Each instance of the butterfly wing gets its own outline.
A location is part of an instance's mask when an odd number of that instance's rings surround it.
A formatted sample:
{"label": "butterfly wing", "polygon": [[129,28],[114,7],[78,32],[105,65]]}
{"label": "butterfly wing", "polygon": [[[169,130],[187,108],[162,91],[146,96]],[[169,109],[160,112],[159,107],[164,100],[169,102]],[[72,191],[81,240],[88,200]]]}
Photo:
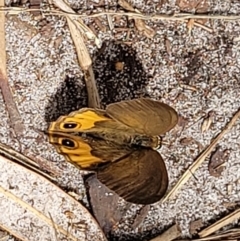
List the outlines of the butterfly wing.
{"label": "butterfly wing", "polygon": [[97,170],[97,176],[100,181],[127,201],[134,203],[141,204],[150,204],[159,201],[164,195],[167,189],[168,185],[168,177],[166,168],[163,160],[161,156],[158,152],[151,149],[139,149],[141,150],[136,150],[127,156],[118,161],[102,167]]}
{"label": "butterfly wing", "polygon": [[51,122],[50,127],[49,125],[48,133],[61,132],[67,133],[72,132],[70,133],[77,132],[81,132],[94,128],[95,126],[98,122],[113,121],[112,118],[111,118],[107,116],[105,111],[103,110],[98,110],[88,108],[84,108],[77,111],[72,112],[68,115],[66,116],[60,116],[55,122]]}
{"label": "butterfly wing", "polygon": [[122,147],[114,143],[89,137],[83,137],[60,132],[55,132],[49,135],[49,142],[54,145],[58,153],[64,155],[65,159],[73,164],[79,168],[87,170],[95,170],[98,166],[108,162],[113,162],[118,160],[122,158],[132,152],[131,148],[127,147]]}
{"label": "butterfly wing", "polygon": [[159,135],[164,133],[168,131],[173,128],[177,124],[178,116],[175,110],[169,106],[163,103],[149,99],[141,98],[143,99],[137,99],[115,103],[111,104],[107,106],[106,111],[107,115],[127,126],[135,130],[136,132],[149,135]]}

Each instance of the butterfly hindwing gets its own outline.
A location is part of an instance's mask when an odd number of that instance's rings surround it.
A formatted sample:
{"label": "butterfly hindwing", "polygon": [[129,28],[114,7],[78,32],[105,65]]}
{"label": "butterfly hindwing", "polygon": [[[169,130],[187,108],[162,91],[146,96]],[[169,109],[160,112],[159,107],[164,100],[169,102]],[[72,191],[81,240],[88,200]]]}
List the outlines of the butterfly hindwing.
{"label": "butterfly hindwing", "polygon": [[161,156],[158,152],[151,149],[139,149],[141,150],[136,150],[124,158],[118,161],[105,166],[97,170],[97,176],[100,181],[127,201],[134,203],[141,204],[150,204],[159,201],[164,195],[167,189],[168,183],[168,177],[166,168],[163,160]]}
{"label": "butterfly hindwing", "polygon": [[135,132],[150,135],[160,135],[168,131],[173,128],[176,124],[178,119],[178,115],[174,109],[167,105],[158,101],[154,101],[150,99],[143,98],[141,99],[137,99],[119,102],[108,105],[106,109],[106,112],[109,116],[127,126],[135,130]]}

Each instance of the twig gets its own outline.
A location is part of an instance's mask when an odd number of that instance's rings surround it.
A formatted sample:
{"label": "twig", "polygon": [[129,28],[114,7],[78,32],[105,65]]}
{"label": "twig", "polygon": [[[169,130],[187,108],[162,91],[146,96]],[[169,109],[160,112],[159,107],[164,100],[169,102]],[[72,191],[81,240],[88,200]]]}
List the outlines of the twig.
{"label": "twig", "polygon": [[[179,13],[171,15],[163,14],[145,15],[140,13],[128,12],[104,12],[92,14],[87,15],[85,14],[72,13],[67,11],[53,10],[42,10],[40,11],[44,14],[53,14],[76,17],[83,18],[91,18],[104,16],[108,15],[113,16],[125,16],[137,18],[145,20],[160,20],[179,21],[183,21],[189,19],[203,19],[224,20],[230,20],[234,21],[240,19],[240,15],[225,15],[215,14],[217,15],[211,14],[213,15],[207,14],[197,14]],[[2,11],[6,12],[10,14],[17,14],[20,12],[29,12],[38,11],[40,10],[22,8],[16,7],[0,7],[0,12]]]}
{"label": "twig", "polygon": [[231,120],[225,127],[222,131],[222,132],[217,135],[217,136],[206,149],[202,153],[196,160],[188,169],[183,175],[180,179],[172,189],[166,196],[163,200],[162,202],[164,202],[169,199],[173,197],[176,193],[188,180],[202,163],[209,154],[215,147],[218,142],[232,127],[240,116],[240,109],[232,118]]}
{"label": "twig", "polygon": [[195,26],[199,27],[205,30],[210,33],[213,33],[213,29],[206,26],[200,23],[195,21],[194,23],[194,27]]}
{"label": "twig", "polygon": [[[8,111],[11,125],[15,132],[17,136],[21,136],[24,130],[24,127],[20,115],[13,99],[11,91],[8,82],[7,76],[6,59],[6,53],[5,48],[6,50],[5,37],[5,14],[4,12],[0,12],[0,62],[0,89],[1,87],[3,97]],[[0,7],[4,7],[4,0],[0,0]]]}

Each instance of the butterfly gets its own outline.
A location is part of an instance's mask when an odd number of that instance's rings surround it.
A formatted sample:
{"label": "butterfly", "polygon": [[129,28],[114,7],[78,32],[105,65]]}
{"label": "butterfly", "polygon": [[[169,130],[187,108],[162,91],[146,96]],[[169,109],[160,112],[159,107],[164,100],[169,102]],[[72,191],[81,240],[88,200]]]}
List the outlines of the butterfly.
{"label": "butterfly", "polygon": [[178,120],[178,116],[175,110],[166,104],[146,98],[141,98],[114,103],[107,106],[106,110],[85,108],[75,111],[66,116],[59,117],[56,121],[51,123],[47,132],[49,138],[49,142],[55,146],[57,152],[65,156],[66,160],[72,163],[80,169],[95,171],[98,179],[110,189],[129,202],[139,204],[150,204],[158,201],[165,195],[168,185],[168,176],[164,161],[157,150],[161,145],[161,139],[159,135],[163,134],[173,128],[176,124]]}

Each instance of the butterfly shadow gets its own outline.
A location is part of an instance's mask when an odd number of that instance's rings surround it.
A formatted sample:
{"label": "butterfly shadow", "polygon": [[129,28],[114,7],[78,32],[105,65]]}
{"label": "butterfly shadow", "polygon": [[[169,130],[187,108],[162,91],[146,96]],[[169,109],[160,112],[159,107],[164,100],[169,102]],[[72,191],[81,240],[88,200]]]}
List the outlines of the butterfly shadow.
{"label": "butterfly shadow", "polygon": [[[132,47],[126,44],[113,41],[105,41],[103,44],[101,49],[94,54],[92,58],[93,62],[93,69],[102,107],[106,107],[106,105],[120,101],[143,97],[148,97],[146,89],[150,76],[146,73],[136,52]],[[46,122],[55,121],[59,116],[68,114],[73,111],[87,106],[87,92],[84,80],[84,78],[74,76],[71,74],[66,74],[65,79],[57,89],[57,90],[50,98],[45,110],[45,118]]]}

